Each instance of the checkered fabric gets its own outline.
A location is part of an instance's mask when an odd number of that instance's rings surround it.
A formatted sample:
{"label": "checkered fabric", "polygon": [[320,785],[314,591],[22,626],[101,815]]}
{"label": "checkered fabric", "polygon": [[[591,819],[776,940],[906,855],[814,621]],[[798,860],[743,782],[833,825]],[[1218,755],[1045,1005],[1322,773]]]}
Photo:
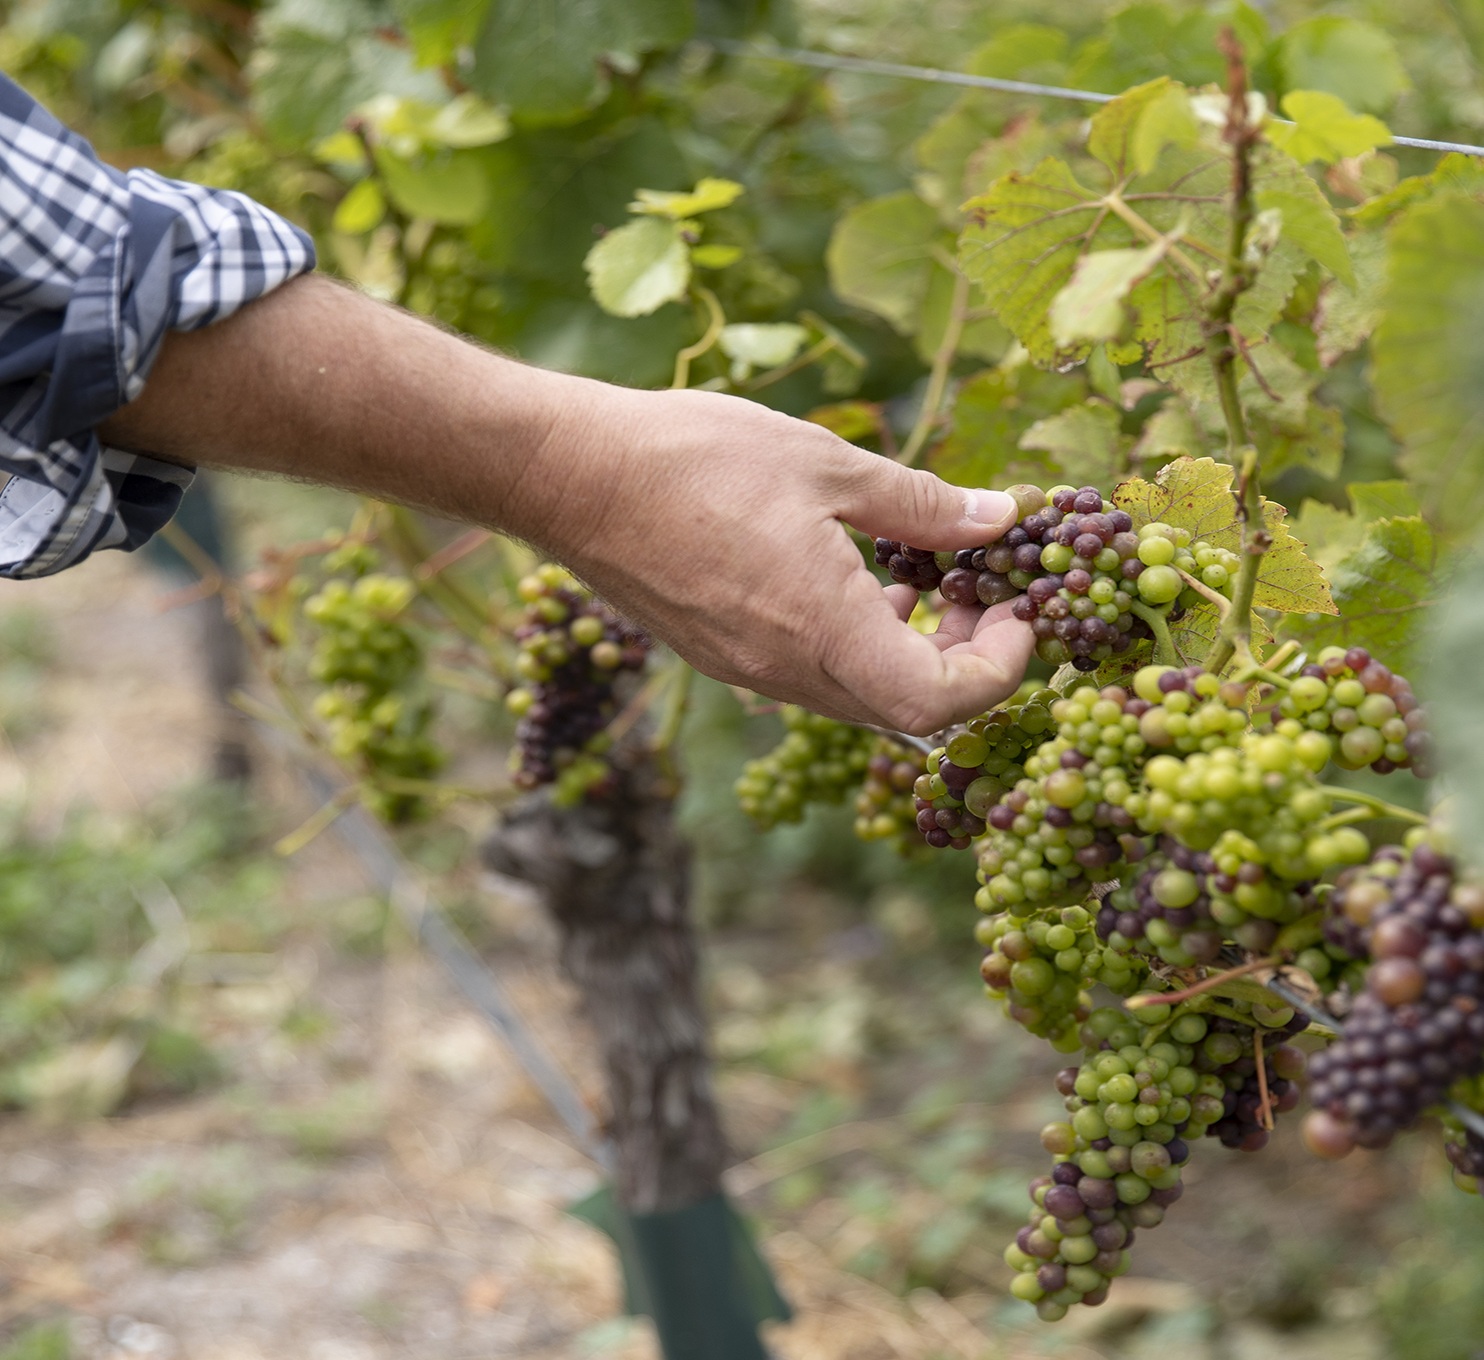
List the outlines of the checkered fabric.
{"label": "checkered fabric", "polygon": [[95,427],[140,393],[166,331],[203,328],[315,265],[313,244],[303,232],[241,194],[181,183],[140,168],[124,172],[103,164],[87,142],[63,126],[12,81],[0,74],[0,472],[11,475],[0,495],[0,577],[21,578],[53,574],[104,548],[136,549],[170,519],[193,475],[193,470],[101,446]]}

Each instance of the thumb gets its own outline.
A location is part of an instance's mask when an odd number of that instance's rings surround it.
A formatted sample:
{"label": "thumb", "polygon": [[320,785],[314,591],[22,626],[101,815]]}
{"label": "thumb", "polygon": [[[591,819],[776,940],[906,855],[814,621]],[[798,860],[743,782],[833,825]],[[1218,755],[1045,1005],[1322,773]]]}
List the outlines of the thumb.
{"label": "thumb", "polygon": [[862,453],[859,464],[849,469],[849,478],[837,505],[837,516],[868,535],[896,540],[916,547],[944,550],[976,547],[998,538],[1017,521],[1018,503],[1004,491],[962,489],[924,470],[906,468],[881,455]]}

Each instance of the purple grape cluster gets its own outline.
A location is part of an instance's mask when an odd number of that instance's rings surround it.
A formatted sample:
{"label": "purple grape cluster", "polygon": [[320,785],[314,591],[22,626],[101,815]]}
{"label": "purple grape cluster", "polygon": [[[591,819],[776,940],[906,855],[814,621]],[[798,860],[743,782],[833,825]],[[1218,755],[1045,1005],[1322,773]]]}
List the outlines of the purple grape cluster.
{"label": "purple grape cluster", "polygon": [[895,581],[923,592],[937,589],[950,604],[991,606],[1013,598],[1016,617],[1033,625],[1040,659],[1055,666],[1069,661],[1079,670],[1090,671],[1113,656],[1125,654],[1137,639],[1150,636],[1148,626],[1131,612],[1139,593],[1135,584],[1146,567],[1131,517],[1091,486],[1054,488],[1050,493],[1024,483],[1007,489],[1020,507],[1019,520],[996,542],[981,548],[939,554],[891,540],[876,539],[875,559]]}
{"label": "purple grape cluster", "polygon": [[1355,875],[1332,896],[1331,909],[1362,930],[1371,962],[1364,989],[1356,996],[1341,1037],[1313,1059],[1312,1112],[1305,1126],[1310,1146],[1328,1156],[1342,1155],[1352,1145],[1380,1148],[1444,1098],[1453,1082],[1484,1071],[1484,888],[1458,879],[1454,862],[1424,842],[1403,859],[1395,849],[1380,850],[1366,872]]}
{"label": "purple grape cluster", "polygon": [[643,669],[650,646],[647,636],[612,612],[558,565],[544,564],[519,584],[518,593],[526,606],[525,617],[513,634],[521,647],[515,667],[524,683],[507,695],[507,708],[518,718],[512,762],[514,783],[525,790],[554,784],[559,801],[570,802],[603,794],[612,776],[606,761],[606,728],[616,711],[615,684],[620,674]]}

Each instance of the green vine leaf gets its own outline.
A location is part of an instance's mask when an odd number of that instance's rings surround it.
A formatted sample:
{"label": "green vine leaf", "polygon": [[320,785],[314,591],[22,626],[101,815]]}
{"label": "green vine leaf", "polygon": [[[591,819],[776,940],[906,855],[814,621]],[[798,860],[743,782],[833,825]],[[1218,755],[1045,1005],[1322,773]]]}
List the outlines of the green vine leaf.
{"label": "green vine leaf", "polygon": [[635,317],[650,314],[666,303],[684,297],[691,277],[689,252],[679,224],[659,217],[641,217],[608,233],[591,248],[585,262],[593,297],[606,312],[619,317]]}
{"label": "green vine leaf", "polygon": [[1055,459],[1044,452],[1019,452],[1020,437],[1037,423],[1081,402],[1087,393],[1080,376],[1053,374],[1025,362],[1007,363],[965,380],[954,407],[952,426],[948,436],[929,457],[929,466],[940,476],[962,486],[993,486],[1026,480],[1045,485],[1064,480]]}
{"label": "green vine leaf", "polygon": [[1137,460],[1165,462],[1177,457],[1202,455],[1208,441],[1195,421],[1187,404],[1177,396],[1171,396],[1147,421],[1133,450],[1133,455]]}
{"label": "green vine leaf", "polygon": [[1351,483],[1348,488],[1349,508],[1345,510],[1315,499],[1306,500],[1300,513],[1293,521],[1293,531],[1306,545],[1310,556],[1320,565],[1331,580],[1334,568],[1360,545],[1371,522],[1376,519],[1417,515],[1419,508],[1415,494],[1409,484],[1401,480],[1384,480],[1366,483]]}
{"label": "green vine leaf", "polygon": [[644,52],[684,43],[694,28],[694,8],[685,0],[525,0],[520,3],[494,3],[473,43],[474,63],[466,78],[471,87],[512,111],[551,120],[572,118],[601,99],[608,85],[605,67],[633,71]]}
{"label": "green vine leaf", "polygon": [[1094,398],[1038,421],[1020,437],[1020,449],[1050,453],[1057,462],[1062,480],[1077,485],[1106,485],[1116,481],[1127,466],[1120,429],[1120,413],[1103,399]]}
{"label": "green vine leaf", "polygon": [[[1181,458],[1163,467],[1151,482],[1138,477],[1125,482],[1114,491],[1113,501],[1132,516],[1137,526],[1157,520],[1190,530],[1193,536],[1234,551],[1241,550],[1241,528],[1232,467],[1209,458]],[[1272,540],[1262,559],[1253,601],[1257,607],[1288,613],[1336,613],[1336,607],[1319,566],[1307,556],[1302,543],[1289,532],[1285,507],[1264,499],[1264,525]]]}
{"label": "green vine leaf", "polygon": [[1321,291],[1314,322],[1318,356],[1325,367],[1330,367],[1346,354],[1359,347],[1373,332],[1382,315],[1382,296],[1386,281],[1386,246],[1384,237],[1380,231],[1364,231],[1350,238],[1349,251],[1354,273],[1353,282],[1347,284],[1337,279],[1326,280]]}
{"label": "green vine leaf", "polygon": [[[1047,318],[1051,302],[1071,278],[1080,254],[1103,223],[1095,197],[1078,183],[1065,163],[1049,157],[1029,173],[1013,172],[996,181],[987,192],[966,204],[971,221],[960,239],[961,264],[968,276],[982,287],[987,305],[1039,363],[1048,364],[1059,355]],[[1132,245],[1131,233],[1119,224],[1107,233],[1116,238],[1107,244]]]}
{"label": "green vine leaf", "polygon": [[903,334],[912,334],[928,295],[941,229],[935,209],[908,190],[859,203],[837,222],[825,255],[833,289],[844,301],[881,315]]}
{"label": "green vine leaf", "polygon": [[1350,108],[1372,113],[1383,113],[1398,95],[1410,88],[1410,82],[1390,36],[1371,24],[1352,18],[1328,15],[1311,18],[1291,27],[1279,40],[1274,57],[1284,90],[1323,90],[1342,98]]}
{"label": "green vine leaf", "polygon": [[1103,250],[1083,256],[1077,261],[1072,278],[1056,295],[1050,306],[1049,319],[1053,340],[1059,348],[1073,348],[1080,342],[1116,339],[1126,331],[1128,319],[1123,302],[1135,285],[1158,265],[1168,249],[1168,242],[1161,241],[1142,249]]}
{"label": "green vine leaf", "polygon": [[1272,417],[1262,412],[1254,412],[1251,421],[1253,441],[1259,450],[1263,477],[1272,478],[1292,467],[1305,468],[1328,480],[1339,475],[1344,455],[1344,420],[1340,410],[1317,403],[1305,404],[1302,421],[1294,422]]}
{"label": "green vine leaf", "polygon": [[1392,143],[1392,137],[1384,122],[1370,115],[1354,113],[1337,95],[1322,91],[1296,90],[1284,96],[1281,102],[1282,112],[1294,122],[1292,126],[1274,123],[1267,127],[1268,139],[1300,163],[1318,161],[1328,164],[1344,158],[1360,156],[1366,152]]}
{"label": "green vine leaf", "polygon": [[1404,442],[1401,465],[1419,486],[1427,514],[1446,527],[1473,526],[1484,498],[1484,459],[1479,456],[1479,438],[1484,426],[1484,227],[1484,205],[1470,198],[1450,195],[1419,204],[1398,217],[1389,234],[1389,272],[1383,317],[1372,339],[1374,387],[1378,410]]}
{"label": "green vine leaf", "polygon": [[1368,227],[1385,224],[1407,207],[1452,192],[1476,194],[1484,189],[1484,163],[1478,158],[1454,152],[1444,156],[1430,174],[1405,178],[1391,189],[1352,210],[1351,217],[1359,226]]}
{"label": "green vine leaf", "polygon": [[1316,648],[1330,645],[1363,646],[1386,665],[1410,674],[1419,622],[1438,594],[1437,547],[1432,530],[1420,515],[1377,519],[1367,525],[1361,543],[1335,566],[1330,576],[1338,613],[1334,618],[1314,614],[1303,620],[1290,620],[1285,631]]}
{"label": "green vine leaf", "polygon": [[1322,267],[1349,285],[1355,284],[1352,266],[1338,219],[1319,186],[1293,157],[1271,145],[1259,149],[1253,164],[1254,198],[1259,211],[1276,209],[1282,216],[1281,235]]}

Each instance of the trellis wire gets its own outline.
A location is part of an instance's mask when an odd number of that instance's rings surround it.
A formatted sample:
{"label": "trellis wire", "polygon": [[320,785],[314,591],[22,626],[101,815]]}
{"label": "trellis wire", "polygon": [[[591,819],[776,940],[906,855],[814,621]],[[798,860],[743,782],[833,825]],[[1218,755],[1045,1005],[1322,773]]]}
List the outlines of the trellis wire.
{"label": "trellis wire", "polygon": [[[1110,94],[925,67],[791,48],[766,49],[736,40],[716,37],[703,37],[698,40],[716,51],[729,56],[772,61],[783,64],[932,83],[1086,103],[1105,104],[1118,97]],[[1394,135],[1390,144],[1411,148],[1484,157],[1484,146]],[[1288,124],[1288,120],[1274,118],[1274,122]]]}

